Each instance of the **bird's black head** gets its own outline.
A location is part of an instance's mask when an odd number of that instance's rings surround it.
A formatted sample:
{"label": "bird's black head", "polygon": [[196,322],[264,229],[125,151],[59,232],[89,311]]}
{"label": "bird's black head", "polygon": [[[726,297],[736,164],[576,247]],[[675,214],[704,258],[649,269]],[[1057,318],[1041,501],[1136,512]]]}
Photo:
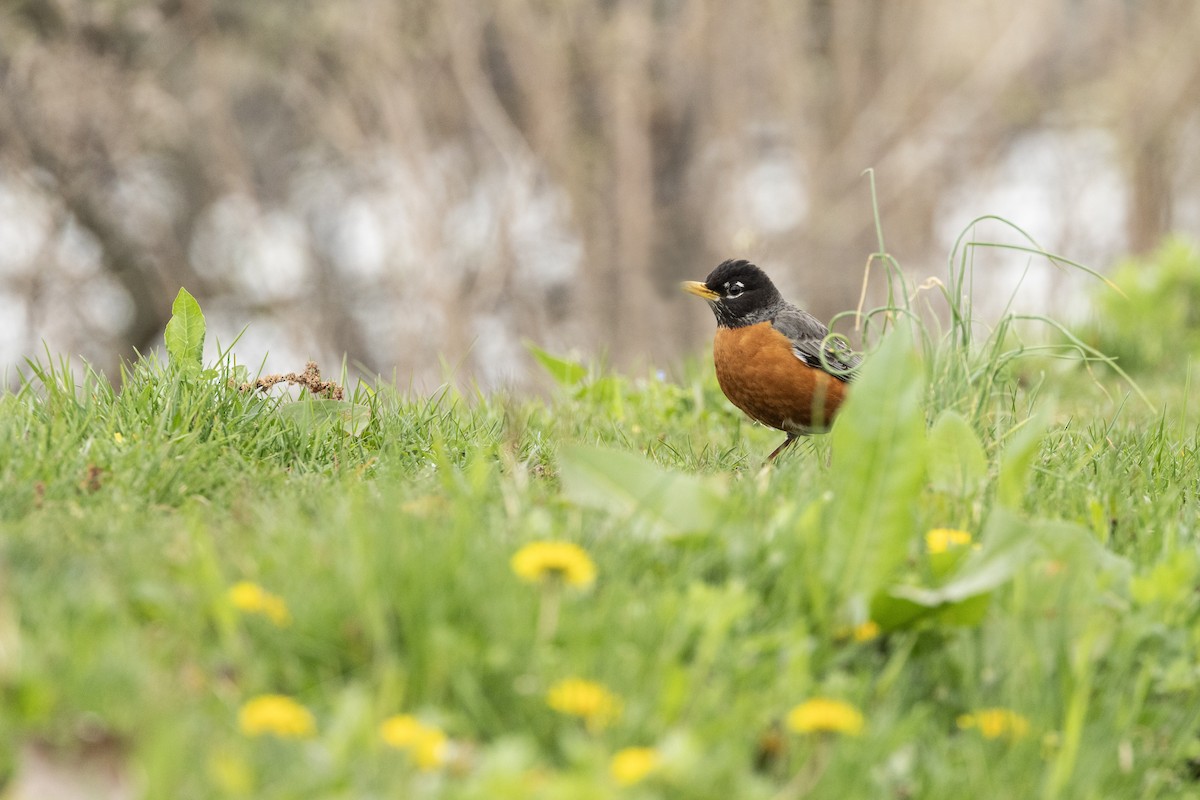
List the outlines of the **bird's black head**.
{"label": "bird's black head", "polygon": [[723,262],[710,273],[704,282],[688,281],[683,284],[684,290],[706,299],[713,311],[720,327],[737,327],[754,324],[771,318],[777,306],[783,302],[781,295],[765,273],[749,261],[729,259]]}

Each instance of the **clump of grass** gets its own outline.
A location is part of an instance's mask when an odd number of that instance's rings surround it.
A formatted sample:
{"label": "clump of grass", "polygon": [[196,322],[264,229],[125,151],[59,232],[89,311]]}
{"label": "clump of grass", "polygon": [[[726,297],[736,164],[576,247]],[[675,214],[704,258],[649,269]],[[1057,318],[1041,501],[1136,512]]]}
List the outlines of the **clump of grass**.
{"label": "clump of grass", "polygon": [[241,478],[264,476],[273,469],[300,473],[323,468],[335,457],[343,463],[356,463],[356,444],[329,431],[307,431],[277,414],[279,400],[250,396],[229,385],[234,365],[226,355],[205,377],[172,370],[148,357],[122,369],[119,390],[88,367],[78,379],[65,361],[29,361],[27,378],[15,396],[0,437],[23,444],[13,450],[18,455],[7,463],[4,487],[7,508],[28,510],[32,487],[39,486],[43,501],[77,498],[80,476],[100,470],[110,488],[132,503],[175,506],[194,496],[214,500]]}
{"label": "clump of grass", "polygon": [[[944,409],[953,409],[966,416],[978,429],[997,441],[1029,416],[1041,385],[1022,386],[1019,368],[1023,361],[1041,364],[1048,360],[1067,360],[1081,365],[1090,372],[1099,365],[1117,374],[1149,407],[1151,402],[1115,359],[1075,335],[1066,324],[1047,315],[1015,312],[1024,279],[1036,261],[1055,269],[1072,269],[1089,276],[1119,292],[1113,283],[1090,267],[1043,249],[1031,234],[1012,221],[988,214],[970,221],[956,239],[948,258],[948,272],[945,281],[932,276],[917,286],[910,281],[886,247],[875,194],[874,173],[868,169],[875,218],[878,250],[867,258],[859,307],[834,319],[851,318],[867,346],[893,328],[904,327],[921,349],[927,377],[929,419]],[[975,254],[981,250],[1000,250],[1027,257],[1026,267],[992,323],[986,322],[977,311],[975,289]],[[1017,243],[975,239],[976,227],[990,221],[1014,233]],[[886,282],[885,301],[879,306],[864,308],[870,279],[880,269]],[[1041,328],[1042,336],[1028,343],[1022,334],[1032,324]],[[939,307],[929,302],[930,292],[943,301]]]}

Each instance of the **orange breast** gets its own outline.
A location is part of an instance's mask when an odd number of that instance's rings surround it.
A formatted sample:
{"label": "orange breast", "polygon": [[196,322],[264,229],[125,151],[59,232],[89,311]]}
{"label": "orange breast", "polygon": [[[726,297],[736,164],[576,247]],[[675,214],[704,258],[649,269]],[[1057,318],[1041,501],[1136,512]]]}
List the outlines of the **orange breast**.
{"label": "orange breast", "polygon": [[719,383],[724,393],[732,403],[752,418],[766,425],[792,433],[804,433],[826,430],[846,392],[846,384],[825,372],[808,366],[793,354],[790,340],[767,322],[739,328],[718,328],[714,341],[714,362]]}

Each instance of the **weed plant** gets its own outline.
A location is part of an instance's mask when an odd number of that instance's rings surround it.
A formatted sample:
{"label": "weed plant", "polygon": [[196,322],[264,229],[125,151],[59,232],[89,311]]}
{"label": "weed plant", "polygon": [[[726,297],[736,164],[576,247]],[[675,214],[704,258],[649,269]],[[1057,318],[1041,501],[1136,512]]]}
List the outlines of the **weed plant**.
{"label": "weed plant", "polygon": [[[20,390],[0,397],[0,782],[16,794],[43,777],[94,778],[94,761],[145,797],[752,798],[825,797],[1196,797],[1200,625],[1197,434],[1193,407],[1154,409],[1136,396],[1118,407],[1077,376],[1044,369],[1051,356],[1111,371],[1111,361],[1075,337],[1025,345],[1029,320],[1010,310],[983,329],[971,303],[972,253],[988,246],[1071,266],[1035,246],[959,241],[948,277],[920,292],[907,283],[881,238],[867,271],[887,282],[887,301],[855,318],[869,357],[833,429],[769,469],[760,462],[777,436],[752,425],[724,401],[706,363],[685,366],[678,380],[610,374],[530,348],[560,385],[551,402],[444,389],[425,399],[362,383],[341,398],[257,392],[228,351],[203,366],[201,309],[181,293],[166,364],[146,357],[122,370],[118,384],[50,357],[30,363]],[[945,330],[917,305],[941,297]]]}

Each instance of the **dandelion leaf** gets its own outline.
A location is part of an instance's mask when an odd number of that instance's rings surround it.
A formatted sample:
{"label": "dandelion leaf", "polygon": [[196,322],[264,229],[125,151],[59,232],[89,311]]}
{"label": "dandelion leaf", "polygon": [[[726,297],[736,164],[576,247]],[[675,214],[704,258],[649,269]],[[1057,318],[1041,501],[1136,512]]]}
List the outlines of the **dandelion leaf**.
{"label": "dandelion leaf", "polygon": [[958,496],[968,496],[976,492],[986,479],[988,466],[985,451],[970,423],[960,414],[947,408],[938,416],[929,432],[929,479],[934,489]]}
{"label": "dandelion leaf", "polygon": [[578,505],[606,510],[614,514],[625,515],[645,523],[658,535],[674,536],[712,529],[721,519],[725,485],[718,481],[666,470],[635,454],[582,445],[570,445],[559,452],[559,468],[565,496]]}
{"label": "dandelion leaf", "polygon": [[948,624],[973,625],[982,622],[991,594],[1031,564],[1051,560],[1067,564],[1090,580],[1119,584],[1128,579],[1130,568],[1127,561],[1105,550],[1084,527],[1068,523],[1042,520],[1027,520],[1004,508],[997,508],[990,516],[981,537],[981,548],[972,553],[946,581],[935,587],[897,585],[877,594],[871,602],[871,618],[885,630],[910,627],[920,621],[934,620]]}
{"label": "dandelion leaf", "polygon": [[917,504],[925,477],[926,453],[923,370],[908,336],[898,332],[887,337],[867,362],[854,384],[832,430],[831,484],[834,488],[829,531],[822,560],[825,585],[844,600],[853,592],[868,598],[893,578],[905,559],[915,521]]}
{"label": "dandelion leaf", "polygon": [[968,597],[959,601],[930,604],[915,601],[889,590],[878,594],[873,598],[870,609],[870,617],[882,630],[889,631],[915,627],[917,623],[950,625],[966,627],[976,626],[984,620],[993,593],[986,592]]}
{"label": "dandelion leaf", "polygon": [[526,347],[533,356],[543,368],[555,381],[559,385],[565,387],[572,387],[582,382],[587,377],[587,369],[582,364],[553,355],[530,342],[526,342]]}
{"label": "dandelion leaf", "polygon": [[1013,434],[1002,452],[997,483],[996,498],[999,505],[1011,509],[1020,509],[1027,489],[1033,461],[1038,452],[1045,426],[1044,419],[1039,415],[1035,415],[1025,421],[1022,426]]}
{"label": "dandelion leaf", "polygon": [[204,341],[206,330],[205,318],[197,301],[186,289],[181,288],[172,305],[172,316],[166,327],[164,336],[166,348],[172,364],[181,369],[200,369],[202,362]]}

